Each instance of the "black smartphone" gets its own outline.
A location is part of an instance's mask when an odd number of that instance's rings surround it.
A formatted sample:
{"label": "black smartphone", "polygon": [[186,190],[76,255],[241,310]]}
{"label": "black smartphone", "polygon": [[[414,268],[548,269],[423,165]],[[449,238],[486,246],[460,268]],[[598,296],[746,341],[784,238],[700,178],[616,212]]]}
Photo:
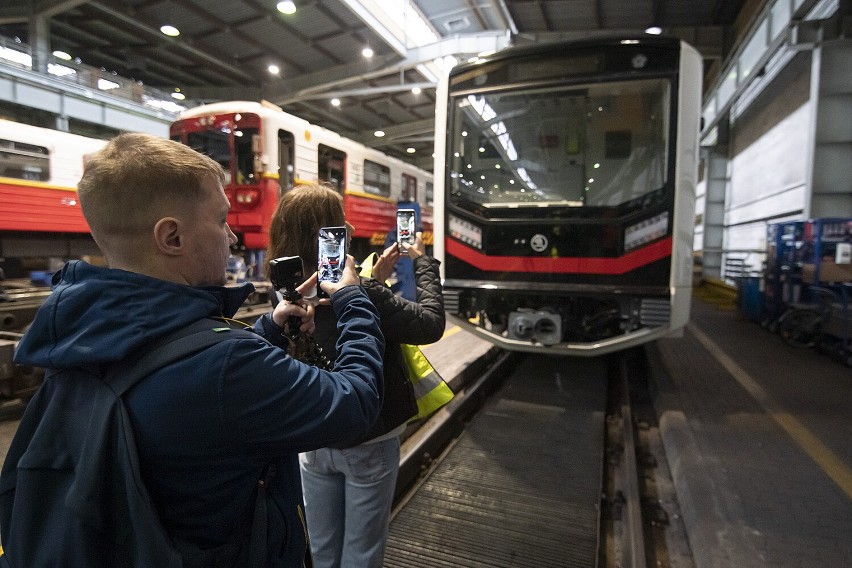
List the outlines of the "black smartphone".
{"label": "black smartphone", "polygon": [[317,296],[322,297],[328,297],[319,284],[325,281],[338,282],[342,276],[346,261],[346,253],[347,231],[346,227],[324,227],[319,230],[318,237],[318,277]]}
{"label": "black smartphone", "polygon": [[292,256],[288,257],[282,257],[271,260],[269,264],[269,277],[273,288],[269,298],[274,308],[281,300],[296,301],[302,296],[296,291],[296,287],[304,281],[304,272],[301,258],[297,256]]}
{"label": "black smartphone", "polygon": [[416,222],[416,213],[414,209],[399,209],[397,212],[397,241],[400,245],[405,244],[410,246],[415,244]]}

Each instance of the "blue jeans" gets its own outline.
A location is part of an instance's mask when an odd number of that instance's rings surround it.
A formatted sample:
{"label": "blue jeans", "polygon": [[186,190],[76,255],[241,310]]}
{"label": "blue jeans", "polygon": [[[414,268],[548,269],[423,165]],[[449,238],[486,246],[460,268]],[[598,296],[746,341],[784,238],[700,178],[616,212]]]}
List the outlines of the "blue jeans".
{"label": "blue jeans", "polygon": [[315,568],[381,568],[383,560],[400,457],[400,444],[398,436],[382,441],[340,450],[327,448],[300,454],[300,466],[308,529]]}

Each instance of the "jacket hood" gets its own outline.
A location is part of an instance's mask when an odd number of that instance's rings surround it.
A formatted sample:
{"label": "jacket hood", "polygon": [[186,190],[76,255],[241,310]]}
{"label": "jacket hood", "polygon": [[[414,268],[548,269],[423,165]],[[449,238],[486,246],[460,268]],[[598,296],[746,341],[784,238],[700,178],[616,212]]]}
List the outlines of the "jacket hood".
{"label": "jacket hood", "polygon": [[193,287],[170,282],[127,271],[92,266],[82,261],[70,261],[53,278],[53,292],[39,309],[29,329],[19,343],[14,358],[17,363],[48,368],[58,368],[115,362],[124,358],[142,345],[201,318],[210,317],[232,317],[255,287],[249,282],[236,287],[213,286]]}

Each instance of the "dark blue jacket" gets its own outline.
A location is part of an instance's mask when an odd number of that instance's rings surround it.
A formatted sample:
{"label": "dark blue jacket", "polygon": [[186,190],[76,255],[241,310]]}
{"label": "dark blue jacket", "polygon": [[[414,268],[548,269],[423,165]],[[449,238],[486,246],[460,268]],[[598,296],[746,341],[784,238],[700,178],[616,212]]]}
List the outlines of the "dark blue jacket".
{"label": "dark blue jacket", "polygon": [[[160,370],[138,384],[125,397],[136,438],[143,478],[167,530],[176,542],[207,549],[227,541],[249,501],[264,464],[276,460],[279,469],[268,491],[275,505],[270,513],[270,567],[302,566],[306,545],[297,452],[328,446],[367,429],[377,417],[381,400],[381,354],[385,345],[378,327],[376,310],[362,289],[353,285],[337,292],[330,300],[340,322],[340,353],[332,373],[302,364],[261,337],[225,341]],[[231,317],[254,288],[250,283],[235,287],[189,287],[124,271],[96,267],[72,260],[58,274],[54,292],[44,304],[15,352],[16,363],[47,368],[73,368],[112,363],[128,357],[143,345],[199,319],[218,316]],[[255,330],[273,343],[281,342],[280,331],[267,314],[255,324]]]}

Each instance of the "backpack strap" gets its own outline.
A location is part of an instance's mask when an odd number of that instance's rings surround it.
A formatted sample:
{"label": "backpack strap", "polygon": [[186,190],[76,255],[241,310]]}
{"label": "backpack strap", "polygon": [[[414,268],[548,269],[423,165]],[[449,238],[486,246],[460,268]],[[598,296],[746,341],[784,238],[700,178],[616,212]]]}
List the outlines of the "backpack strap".
{"label": "backpack strap", "polygon": [[[141,354],[134,358],[116,363],[109,368],[104,382],[120,397],[140,381],[162,367],[226,339],[241,337],[263,339],[248,328],[233,328],[223,321],[205,318],[188,325],[144,347]],[[253,503],[254,511],[246,528],[250,530],[250,567],[263,567],[266,562],[267,526],[266,488],[275,474],[274,464],[270,462],[265,466],[258,482],[258,491]],[[235,531],[235,538],[241,538],[245,533],[239,529]],[[240,543],[231,543],[238,547]]]}
{"label": "backpack strap", "polygon": [[113,364],[107,372],[107,383],[117,396],[121,396],[141,380],[157,370],[177,360],[215,344],[222,340],[239,336],[261,338],[249,329],[233,329],[227,323],[210,318],[205,318],[188,325],[154,342],[149,346],[143,347],[143,353],[128,361],[124,361]]}

